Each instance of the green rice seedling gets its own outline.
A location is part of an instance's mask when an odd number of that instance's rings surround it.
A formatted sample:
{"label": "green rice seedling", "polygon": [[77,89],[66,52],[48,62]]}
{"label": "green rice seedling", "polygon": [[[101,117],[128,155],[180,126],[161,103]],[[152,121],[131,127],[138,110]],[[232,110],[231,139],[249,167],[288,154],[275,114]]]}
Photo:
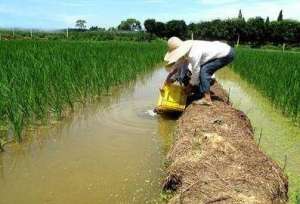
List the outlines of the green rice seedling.
{"label": "green rice seedling", "polygon": [[67,29],[63,29],[54,31],[46,31],[33,29],[18,29],[14,28],[10,29],[0,29],[1,40],[14,40],[12,39],[20,40],[48,40],[67,41],[65,40],[74,41],[106,41],[116,40],[119,41],[127,41],[144,42],[154,40],[156,37],[146,32],[140,31],[141,32],[131,31],[133,32],[127,31],[93,31],[85,30],[69,29],[67,35]]}
{"label": "green rice seedling", "polygon": [[275,107],[280,108],[284,114],[299,122],[300,112],[300,107],[299,103],[300,97],[300,53],[292,52],[269,51],[253,49],[245,49],[241,48],[237,50],[237,55],[233,65],[233,69],[253,85],[267,97],[268,97]]}
{"label": "green rice seedling", "polygon": [[139,73],[142,73],[152,69],[157,64],[162,61],[162,57],[165,51],[165,44],[161,42],[144,43],[130,42],[73,42],[51,41],[4,41],[0,43],[0,121],[7,123],[7,126],[12,125],[15,131],[17,140],[21,140],[22,131],[23,127],[37,120],[47,119],[51,115],[56,115],[59,119],[66,108],[73,109],[74,103],[80,102],[85,103],[88,99],[108,91],[109,87],[117,85],[125,81],[135,79]]}

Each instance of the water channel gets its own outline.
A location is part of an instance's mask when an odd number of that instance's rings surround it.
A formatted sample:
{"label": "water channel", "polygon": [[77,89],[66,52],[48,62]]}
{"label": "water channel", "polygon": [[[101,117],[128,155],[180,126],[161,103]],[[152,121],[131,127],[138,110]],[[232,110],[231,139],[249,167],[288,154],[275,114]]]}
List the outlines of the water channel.
{"label": "water channel", "polygon": [[[32,130],[30,138],[21,144],[11,144],[5,147],[6,152],[0,154],[0,203],[7,204],[21,203],[26,204],[60,204],[69,203],[76,204],[87,203],[91,204],[102,203],[160,203],[161,181],[164,174],[164,158],[172,142],[172,135],[177,122],[173,119],[154,116],[150,113],[156,103],[158,95],[158,90],[167,73],[162,69],[157,69],[153,72],[140,77],[135,81],[114,88],[98,102],[84,106],[71,117],[51,127],[42,127]],[[226,90],[230,90],[230,98],[235,107],[243,111],[247,114],[256,130],[257,141],[262,130],[260,147],[283,167],[287,157],[286,170],[290,177],[291,190],[296,190],[300,183],[300,128],[296,126],[288,119],[282,116],[280,112],[275,110],[269,102],[258,92],[230,70],[226,68],[218,74],[218,80]]]}

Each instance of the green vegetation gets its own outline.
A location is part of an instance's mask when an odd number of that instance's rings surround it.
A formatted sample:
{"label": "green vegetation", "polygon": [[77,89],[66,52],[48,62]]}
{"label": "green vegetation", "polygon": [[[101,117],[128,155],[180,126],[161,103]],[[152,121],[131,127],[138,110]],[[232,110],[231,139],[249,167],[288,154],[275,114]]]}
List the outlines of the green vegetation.
{"label": "green vegetation", "polygon": [[83,20],[80,19],[76,21],[75,26],[76,27],[80,29],[86,29],[86,23],[88,23],[84,20]]}
{"label": "green vegetation", "polygon": [[[271,51],[277,50],[275,51],[284,51],[296,52],[300,52],[300,47],[294,47],[287,45],[284,47],[284,50],[283,50],[283,46],[277,45],[279,46],[276,46],[271,44],[267,44],[262,46],[258,49],[270,50]],[[239,48],[251,48],[251,46],[247,45],[240,45]]]}
{"label": "green vegetation", "polygon": [[300,204],[300,192],[299,191],[297,192],[293,192],[289,193],[289,203],[292,204]]}
{"label": "green vegetation", "polygon": [[112,30],[106,31],[100,28],[95,27],[91,27],[90,30],[78,29],[68,29],[52,31],[35,30],[9,29],[0,29],[0,40],[4,41],[7,40],[45,40],[49,40],[76,41],[74,40],[81,41],[109,41],[113,40],[122,41],[135,41],[139,42],[155,40],[154,36],[148,33],[140,31],[122,31]]}
{"label": "green vegetation", "polygon": [[289,194],[288,192],[289,200],[288,204],[300,204],[300,178],[298,174],[294,174],[290,172],[287,172],[287,174],[289,181]]}
{"label": "green vegetation", "polygon": [[168,23],[158,22],[154,19],[147,19],[144,23],[145,28],[150,34],[155,35],[162,38],[168,38],[174,36],[176,36],[182,39],[184,39],[189,38],[188,34],[189,32],[188,27],[185,22],[186,21],[180,20],[173,20],[166,22]]}
{"label": "green vegetation", "polygon": [[[74,40],[93,41],[109,41],[113,40],[118,41],[133,41],[138,42],[151,41],[155,39],[153,35],[152,37],[149,33],[141,32],[137,32],[117,31],[111,31],[113,32],[105,31],[87,31],[83,32],[73,31],[69,33],[69,40]],[[55,39],[59,39],[58,37]]]}
{"label": "green vegetation", "polygon": [[46,119],[50,116],[56,116],[60,118],[65,108],[73,109],[74,103],[79,102],[85,103],[91,97],[100,95],[112,86],[117,85],[124,81],[134,79],[138,73],[144,72],[153,68],[157,63],[161,62],[163,54],[165,51],[165,44],[160,42],[145,43],[125,42],[81,42],[33,41],[9,41],[0,43],[0,124],[7,127],[11,125],[15,132],[17,139],[21,139],[22,131],[23,127],[33,122]]}
{"label": "green vegetation", "polygon": [[209,21],[202,21],[198,23],[191,23],[187,25],[184,21],[173,20],[166,23],[158,22],[153,19],[147,19],[144,23],[145,29],[151,34],[160,37],[166,37],[177,36],[183,39],[190,39],[192,35],[194,39],[209,40],[222,40],[226,41],[230,44],[240,44],[249,45],[252,47],[259,47],[270,44],[274,46],[278,46],[299,47],[300,45],[299,41],[300,33],[300,22],[296,20],[284,19],[283,12],[281,10],[276,21],[270,21],[269,16],[265,19],[261,17],[257,17],[246,19],[242,16],[242,11],[239,11],[237,18],[225,19],[226,20],[217,19]]}
{"label": "green vegetation", "polygon": [[236,44],[259,48],[266,46],[269,48],[289,50],[294,50],[299,49],[300,45],[299,41],[300,35],[300,22],[296,20],[284,19],[284,15],[282,9],[279,13],[277,20],[270,21],[270,18],[255,17],[247,19],[244,18],[241,9],[236,18],[231,18],[223,20],[219,19],[215,19],[210,21],[202,21],[195,23],[186,24],[185,20],[172,20],[165,23],[151,19],[144,20],[144,25],[146,32],[144,32],[139,20],[131,18],[121,21],[117,27],[104,28],[96,26],[87,27],[87,20],[80,19],[75,22],[75,28],[63,29],[54,31],[50,31],[10,29],[0,29],[0,39],[6,40],[17,39],[65,40],[96,41],[118,40],[127,41],[150,41],[159,38],[166,39],[173,36],[179,37],[182,39],[189,39],[191,38],[205,40],[220,40],[225,41],[232,45]]}
{"label": "green vegetation", "polygon": [[129,19],[122,21],[121,22],[119,26],[118,25],[118,30],[129,31],[141,31],[142,29],[140,21],[137,20],[132,18],[129,18]]}
{"label": "green vegetation", "polygon": [[300,97],[300,54],[293,52],[266,51],[254,49],[245,49],[241,48],[237,50],[237,55],[234,64],[233,69],[270,99],[270,100],[275,106],[280,108],[285,115],[289,116],[299,123],[300,123],[300,105],[299,101]]}

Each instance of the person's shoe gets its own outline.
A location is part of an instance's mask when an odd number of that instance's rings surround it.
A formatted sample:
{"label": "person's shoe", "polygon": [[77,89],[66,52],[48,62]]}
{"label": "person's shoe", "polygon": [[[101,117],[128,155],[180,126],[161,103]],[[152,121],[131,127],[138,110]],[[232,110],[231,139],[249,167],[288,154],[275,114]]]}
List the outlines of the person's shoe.
{"label": "person's shoe", "polygon": [[194,105],[199,105],[212,106],[213,105],[212,101],[208,101],[205,99],[202,99],[194,101],[193,102]]}

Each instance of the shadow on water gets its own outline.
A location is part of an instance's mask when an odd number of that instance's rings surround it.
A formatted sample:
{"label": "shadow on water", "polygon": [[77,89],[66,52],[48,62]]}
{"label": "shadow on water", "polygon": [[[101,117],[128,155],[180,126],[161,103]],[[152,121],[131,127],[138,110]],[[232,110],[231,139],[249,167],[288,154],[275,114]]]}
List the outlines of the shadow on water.
{"label": "shadow on water", "polygon": [[179,119],[179,117],[183,114],[180,112],[167,112],[165,113],[161,113],[160,116],[162,118],[165,120],[171,120],[175,121]]}
{"label": "shadow on water", "polygon": [[180,116],[182,114],[180,113],[163,113],[165,114],[161,114],[158,116],[159,126],[158,128],[159,132],[160,137],[161,135],[162,147],[163,153],[166,155],[168,152],[173,142],[174,130],[175,125],[176,127],[176,122]]}
{"label": "shadow on water", "polygon": [[174,128],[176,124],[176,117],[153,116],[148,114],[149,110],[153,110],[156,104],[160,86],[166,76],[164,69],[159,69],[125,85],[113,88],[96,102],[79,106],[77,111],[71,116],[67,118],[62,122],[55,122],[49,127],[32,128],[27,131],[29,137],[21,144],[10,144],[5,147],[6,152],[0,155],[0,192],[1,202],[8,204],[13,203],[33,204],[46,203],[52,204],[69,203],[87,203],[91,204],[102,203],[156,203],[160,200],[161,179],[164,175],[163,166],[165,155],[172,142]]}

